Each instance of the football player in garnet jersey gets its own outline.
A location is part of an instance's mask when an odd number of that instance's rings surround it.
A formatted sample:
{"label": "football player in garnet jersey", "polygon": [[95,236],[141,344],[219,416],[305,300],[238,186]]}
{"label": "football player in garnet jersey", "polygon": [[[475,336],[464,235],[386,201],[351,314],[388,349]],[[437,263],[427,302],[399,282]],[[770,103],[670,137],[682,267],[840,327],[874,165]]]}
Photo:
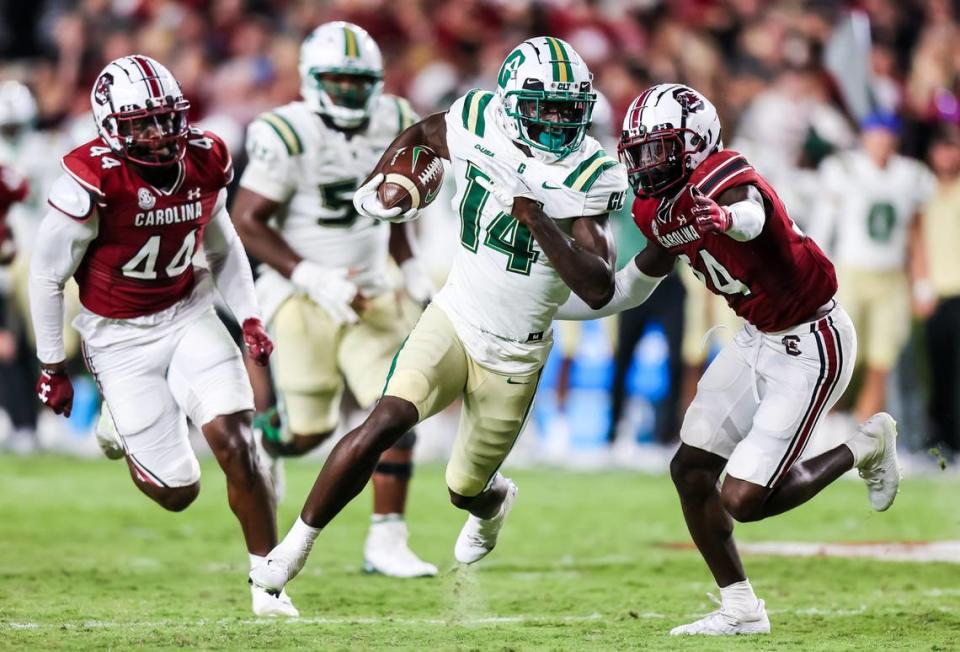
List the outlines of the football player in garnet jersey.
{"label": "football player in garnet jersey", "polygon": [[900,479],[894,420],[884,412],[871,416],[845,443],[812,458],[799,461],[821,417],[835,403],[849,382],[857,344],[851,320],[833,298],[837,288],[833,266],[815,243],[794,225],[773,188],[739,153],[723,149],[720,124],[715,108],[705,97],[687,86],[661,83],[635,98],[625,117],[619,150],[637,197],[632,209],[635,221],[650,243],[617,275],[615,298],[600,310],[591,310],[573,294],[557,313],[559,319],[588,319],[608,315],[642,303],[680,258],[711,291],[722,296],[746,324],[704,372],[680,430],[681,445],[670,465],[689,531],[718,584],[722,598],[720,609],[690,624],[674,628],[672,634],[732,634],[769,633],[770,627],[763,601],[757,599],[746,576],[732,536],[733,521],[755,521],[790,510],[807,501],[853,466],[859,469],[873,508],[882,512],[893,503]]}
{"label": "football player in garnet jersey", "polygon": [[[200,468],[188,440],[187,417],[201,430],[227,478],[229,504],[240,522],[252,567],[276,544],[275,501],[267,477],[259,465],[251,431],[253,397],[239,351],[213,310],[214,286],[241,325],[248,355],[265,365],[273,346],[261,323],[248,262],[225,207],[226,187],[233,175],[231,158],[223,142],[216,136],[187,126],[188,103],[172,73],[148,57],[133,55],[112,61],[98,76],[90,97],[99,136],[62,158],[63,173],[48,192],[51,208],[41,223],[31,264],[30,299],[41,370],[36,390],[41,401],[58,413],[70,415],[73,391],[65,371],[62,326],[64,282],[72,275],[78,282],[83,309],[73,324],[81,335],[85,360],[99,387],[105,403],[97,438],[113,438],[117,456],[125,456],[134,485],[170,512],[184,510],[199,493]],[[256,615],[298,615],[288,597],[253,589],[253,610]],[[193,260],[202,243],[207,267],[195,267]]]}

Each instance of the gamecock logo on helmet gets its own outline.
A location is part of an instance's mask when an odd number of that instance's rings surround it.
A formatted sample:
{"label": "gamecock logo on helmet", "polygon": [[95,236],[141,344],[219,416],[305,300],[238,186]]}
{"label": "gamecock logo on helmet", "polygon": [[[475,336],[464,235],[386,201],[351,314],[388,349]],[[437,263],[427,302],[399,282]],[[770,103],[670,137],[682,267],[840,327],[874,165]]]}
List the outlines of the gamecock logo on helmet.
{"label": "gamecock logo on helmet", "polygon": [[689,113],[693,113],[705,107],[704,103],[701,97],[689,88],[679,88],[674,91],[673,95],[676,101]]}
{"label": "gamecock logo on helmet", "polygon": [[94,100],[100,105],[107,105],[110,101],[109,90],[114,81],[113,75],[109,73],[105,73],[97,81],[94,92]]}

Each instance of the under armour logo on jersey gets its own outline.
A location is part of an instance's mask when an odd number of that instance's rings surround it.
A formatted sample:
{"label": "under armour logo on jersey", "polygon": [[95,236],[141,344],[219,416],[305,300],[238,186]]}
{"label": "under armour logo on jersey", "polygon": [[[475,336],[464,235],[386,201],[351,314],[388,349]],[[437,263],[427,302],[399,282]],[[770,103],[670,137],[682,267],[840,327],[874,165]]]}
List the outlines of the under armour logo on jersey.
{"label": "under armour logo on jersey", "polygon": [[187,193],[187,200],[199,200],[201,196],[201,192],[200,187],[189,190]]}
{"label": "under armour logo on jersey", "polygon": [[156,198],[147,188],[140,188],[137,194],[139,207],[144,210],[150,210],[155,206]]}

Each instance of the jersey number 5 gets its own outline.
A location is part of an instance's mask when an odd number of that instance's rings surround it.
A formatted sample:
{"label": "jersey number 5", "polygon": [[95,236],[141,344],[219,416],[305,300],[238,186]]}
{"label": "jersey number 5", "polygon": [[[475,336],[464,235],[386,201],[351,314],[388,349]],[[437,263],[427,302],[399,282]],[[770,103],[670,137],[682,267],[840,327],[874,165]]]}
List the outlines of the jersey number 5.
{"label": "jersey number 5", "polygon": [[[131,278],[146,280],[154,280],[159,276],[156,269],[157,259],[160,251],[161,235],[152,235],[135,255],[121,268],[124,276]],[[196,242],[196,228],[187,234],[180,248],[166,266],[164,271],[167,277],[172,278],[181,275],[191,264]]]}
{"label": "jersey number 5", "polygon": [[[533,249],[533,237],[528,227],[520,223],[512,216],[500,211],[486,229],[484,245],[507,256],[507,271],[524,275],[530,275],[532,264],[539,258],[539,253]],[[490,181],[490,178],[472,163],[468,162],[466,176],[468,184],[461,201],[459,209],[461,220],[461,244],[472,253],[478,250],[480,235],[480,219],[483,208],[490,193],[475,180],[479,177]]]}

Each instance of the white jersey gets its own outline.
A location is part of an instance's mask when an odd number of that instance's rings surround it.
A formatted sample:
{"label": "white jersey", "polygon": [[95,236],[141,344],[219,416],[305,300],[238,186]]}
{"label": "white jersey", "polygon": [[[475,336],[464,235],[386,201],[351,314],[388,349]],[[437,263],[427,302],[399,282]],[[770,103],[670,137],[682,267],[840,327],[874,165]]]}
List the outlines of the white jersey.
{"label": "white jersey", "polygon": [[[275,225],[291,248],[303,258],[324,267],[355,270],[352,279],[367,296],[374,296],[391,288],[387,267],[389,228],[388,223],[357,215],[352,204],[353,194],[398,133],[415,122],[417,118],[406,100],[387,95],[379,97],[366,128],[350,136],[330,126],[303,101],[292,102],[261,115],[248,128],[246,147],[250,161],[240,181],[240,185],[266,198],[282,204]],[[274,271],[265,267],[258,289],[269,284],[274,297],[263,297],[266,304],[276,304],[278,290],[286,298],[292,290],[289,283]],[[272,312],[265,304],[265,313]]]}
{"label": "white jersey", "polygon": [[534,372],[544,363],[552,342],[550,326],[557,307],[567,299],[570,291],[529,231],[509,214],[510,210],[475,181],[484,177],[513,195],[526,194],[525,183],[546,212],[569,235],[574,217],[605,214],[622,206],[627,186],[626,169],[603,151],[595,139],[587,136],[579,150],[552,164],[525,155],[504,132],[499,123],[499,99],[492,93],[475,89],[455,102],[446,114],[446,136],[457,190],[451,204],[461,220],[460,241],[447,281],[433,301],[447,314],[470,355],[481,365],[499,373],[517,374]]}
{"label": "white jersey", "polygon": [[820,167],[820,186],[824,201],[817,212],[810,235],[827,247],[834,241],[832,258],[837,264],[861,269],[882,270],[904,269],[907,250],[908,230],[917,212],[921,212],[935,189],[936,181],[931,171],[920,161],[897,155],[892,156],[884,168],[877,167],[864,151],[842,152],[825,159]]}

